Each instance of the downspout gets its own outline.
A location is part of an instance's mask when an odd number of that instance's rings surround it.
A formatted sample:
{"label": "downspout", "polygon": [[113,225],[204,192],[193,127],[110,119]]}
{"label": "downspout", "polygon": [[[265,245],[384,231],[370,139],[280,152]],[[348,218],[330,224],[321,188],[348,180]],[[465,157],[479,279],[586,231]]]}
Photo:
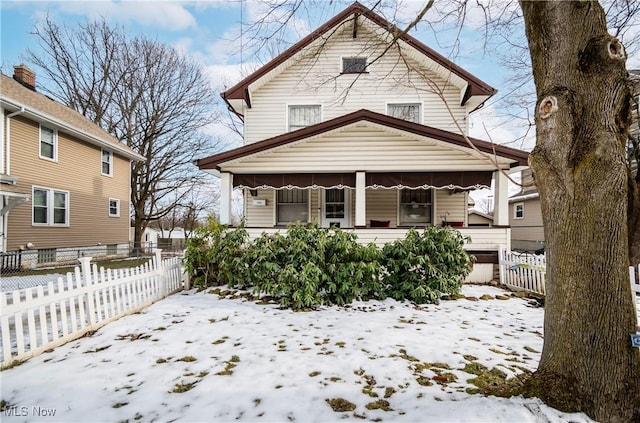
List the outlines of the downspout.
{"label": "downspout", "polygon": [[[0,173],[6,173],[6,175],[10,175],[10,148],[11,144],[10,129],[10,119],[13,117],[23,113],[27,110],[22,106],[18,111],[6,115],[5,142],[3,142],[2,149],[7,152],[3,155],[1,150],[0,153]],[[6,252],[8,227],[8,217],[10,212],[7,212],[6,215],[0,216],[2,220],[2,235],[0,238],[0,251]],[[6,199],[3,195],[2,206],[3,208],[6,204]]]}

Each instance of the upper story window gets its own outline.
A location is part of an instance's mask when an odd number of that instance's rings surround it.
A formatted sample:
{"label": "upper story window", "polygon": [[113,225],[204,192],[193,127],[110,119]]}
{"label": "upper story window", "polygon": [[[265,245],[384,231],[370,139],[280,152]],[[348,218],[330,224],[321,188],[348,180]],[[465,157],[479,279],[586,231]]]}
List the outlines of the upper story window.
{"label": "upper story window", "polygon": [[432,189],[403,189],[400,193],[400,202],[399,206],[400,212],[400,219],[399,224],[402,226],[424,226],[432,223]]}
{"label": "upper story window", "polygon": [[120,215],[120,200],[118,199],[114,199],[110,198],[109,201],[109,216],[112,217],[119,217]]}
{"label": "upper story window", "polygon": [[113,167],[113,154],[111,151],[105,150],[103,149],[101,153],[101,174],[110,176],[112,175]]}
{"label": "upper story window", "polygon": [[308,190],[298,189],[283,189],[277,191],[276,197],[277,211],[277,216],[276,218],[277,224],[282,225],[297,222],[309,222],[309,199]]}
{"label": "upper story window", "polygon": [[40,130],[39,157],[53,160],[57,160],[57,134],[55,130],[41,125]]}
{"label": "upper story window", "polygon": [[390,116],[412,122],[417,123],[421,123],[421,103],[398,103],[394,104],[387,104],[387,114]]}
{"label": "upper story window", "polygon": [[288,120],[289,131],[292,131],[316,124],[321,122],[321,105],[290,105],[288,112],[289,113]]}
{"label": "upper story window", "polygon": [[33,187],[32,203],[33,207],[32,220],[33,225],[62,226],[67,226],[69,222],[69,192],[39,187]]}
{"label": "upper story window", "polygon": [[350,57],[348,58],[342,58],[342,73],[365,73],[367,70],[367,61],[366,57]]}
{"label": "upper story window", "polygon": [[514,206],[514,219],[523,219],[524,217],[524,203],[516,203]]}

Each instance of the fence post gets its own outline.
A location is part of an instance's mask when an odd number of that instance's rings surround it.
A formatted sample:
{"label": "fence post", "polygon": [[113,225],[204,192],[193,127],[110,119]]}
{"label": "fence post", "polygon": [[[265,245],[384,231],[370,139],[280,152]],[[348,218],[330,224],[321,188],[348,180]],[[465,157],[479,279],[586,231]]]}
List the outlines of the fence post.
{"label": "fence post", "polygon": [[500,262],[498,263],[499,269],[499,274],[500,284],[503,285],[505,284],[505,272],[503,262],[505,259],[505,249],[503,246],[499,246],[499,252],[498,250],[499,256],[498,261]]}
{"label": "fence post", "polygon": [[90,264],[92,257],[81,257],[77,259],[80,264],[81,270],[81,277],[84,285],[87,289],[84,297],[87,304],[89,321],[90,326],[92,326],[96,323],[95,304],[93,296],[93,290],[91,289],[92,281],[91,265]]}
{"label": "fence post", "polygon": [[159,283],[160,293],[159,298],[165,298],[168,294],[167,279],[165,275],[165,271],[163,266],[162,259],[161,255],[162,249],[154,249],[154,258],[156,271],[158,272]]}

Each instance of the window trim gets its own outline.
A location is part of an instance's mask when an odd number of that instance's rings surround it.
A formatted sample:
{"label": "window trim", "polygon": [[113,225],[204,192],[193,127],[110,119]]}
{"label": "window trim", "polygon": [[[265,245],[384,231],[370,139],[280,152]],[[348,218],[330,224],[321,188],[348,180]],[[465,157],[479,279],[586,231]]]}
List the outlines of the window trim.
{"label": "window trim", "polygon": [[[113,176],[114,155],[113,151],[102,148],[101,150],[100,157],[100,167],[101,175],[106,176]],[[103,164],[105,164],[105,162],[103,159],[104,152],[109,154],[109,173],[107,173],[103,172]]]}
{"label": "window trim", "polygon": [[[340,56],[340,74],[349,75],[354,75],[365,74],[369,73],[368,68],[370,64],[367,56],[355,56]],[[345,71],[345,59],[364,59],[365,63],[364,70],[360,71]]]}
{"label": "window trim", "polygon": [[[424,106],[423,101],[414,101],[389,101],[385,102],[385,115],[392,117],[389,111],[389,106],[402,106],[417,105],[419,108],[418,118],[419,116],[419,122],[407,121],[413,123],[424,124]],[[400,117],[396,119],[401,119]]]}
{"label": "window trim", "polygon": [[426,227],[435,225],[434,218],[434,212],[436,193],[434,188],[428,188],[424,191],[430,191],[430,203],[416,203],[419,204],[424,204],[430,215],[430,222],[417,222],[413,224],[409,222],[402,222],[402,205],[407,203],[402,203],[402,194],[403,190],[407,190],[416,191],[416,189],[405,188],[397,189],[397,227]]}
{"label": "window trim", "polygon": [[[39,124],[38,137],[38,156],[40,159],[47,160],[53,162],[58,162],[58,131],[54,128]],[[42,147],[43,141],[42,132],[43,128],[52,131],[52,149],[53,157],[42,156]]]}
{"label": "window trim", "polygon": [[[519,203],[514,203],[514,209],[513,218],[517,220],[521,220],[524,219],[525,215],[525,213],[524,202],[517,202]],[[521,206],[521,214],[522,215],[518,216],[518,207]]]}
{"label": "window trim", "polygon": [[[116,218],[116,217],[120,217],[120,209],[121,211],[120,204],[120,199],[113,198],[109,198],[108,201],[108,216]],[[111,202],[113,201],[117,202],[116,203],[117,212],[114,214],[111,213]]]}
{"label": "window trim", "polygon": [[[293,131],[290,126],[290,115],[291,107],[319,107],[320,113],[319,123],[323,122],[323,108],[321,103],[286,103],[286,121],[285,132],[291,132]],[[302,129],[303,128],[298,128],[294,130]]]}
{"label": "window trim", "polygon": [[[32,190],[31,211],[32,217],[31,222],[32,226],[39,227],[70,227],[70,192],[66,190],[57,189],[33,185]],[[46,209],[47,223],[39,223],[35,222],[34,206],[33,202],[35,197],[35,190],[46,191],[47,193],[47,204]],[[64,194],[65,196],[65,223],[54,223],[55,211],[55,193]]]}

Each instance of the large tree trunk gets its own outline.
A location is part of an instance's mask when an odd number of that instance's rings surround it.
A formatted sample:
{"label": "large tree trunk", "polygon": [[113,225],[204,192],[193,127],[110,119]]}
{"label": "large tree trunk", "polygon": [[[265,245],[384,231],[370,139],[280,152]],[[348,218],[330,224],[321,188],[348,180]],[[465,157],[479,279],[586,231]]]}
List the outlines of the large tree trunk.
{"label": "large tree trunk", "polygon": [[607,33],[605,13],[597,2],[521,1],[537,93],[536,119],[537,143],[530,159],[541,201],[547,248],[547,295],[545,303],[544,344],[540,364],[529,385],[532,392],[554,407],[568,411],[582,411],[599,421],[622,422],[640,421],[640,350],[631,347],[630,336],[636,329],[636,313],[629,282],[628,207],[628,170],[625,159],[626,132],[630,122],[630,93],[625,66],[624,50],[618,41]]}

